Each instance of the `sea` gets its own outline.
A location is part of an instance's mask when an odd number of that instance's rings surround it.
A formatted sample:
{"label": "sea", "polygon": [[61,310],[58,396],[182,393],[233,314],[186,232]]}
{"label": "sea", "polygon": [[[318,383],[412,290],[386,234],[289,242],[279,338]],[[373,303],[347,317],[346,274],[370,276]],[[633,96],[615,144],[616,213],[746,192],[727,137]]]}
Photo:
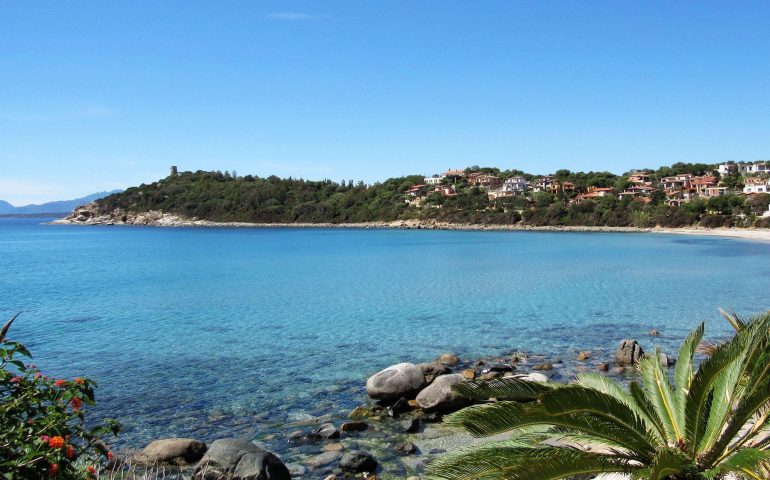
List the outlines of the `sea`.
{"label": "sea", "polygon": [[708,338],[717,340],[731,333],[718,308],[749,316],[770,309],[770,244],[726,238],[657,234],[282,228],[173,228],[45,225],[46,219],[0,219],[0,320],[21,312],[8,337],[28,345],[40,369],[58,378],[89,377],[98,382],[97,405],[91,408],[91,418],[116,417],[124,426],[116,445],[136,449],[159,437],[192,437],[208,441],[228,436],[257,438],[281,452],[287,423],[329,413],[340,416],[365,400],[366,377],[394,363],[428,361],[448,351],[469,359],[521,351],[573,358],[579,351],[595,351],[594,358],[610,358],[620,339],[635,338],[650,352],[657,346],[671,355],[690,330],[705,321]]}

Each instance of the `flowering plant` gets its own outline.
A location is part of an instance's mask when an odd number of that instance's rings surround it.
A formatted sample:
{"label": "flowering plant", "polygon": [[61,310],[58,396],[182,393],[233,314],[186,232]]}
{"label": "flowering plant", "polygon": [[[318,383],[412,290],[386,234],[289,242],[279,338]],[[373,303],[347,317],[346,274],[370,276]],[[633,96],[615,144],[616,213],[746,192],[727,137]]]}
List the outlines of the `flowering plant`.
{"label": "flowering plant", "polygon": [[67,480],[74,479],[92,479],[97,477],[100,466],[112,459],[112,454],[104,440],[107,435],[117,435],[120,427],[114,420],[107,420],[104,424],[94,425],[86,424],[84,413],[87,406],[94,405],[94,394],[95,382],[87,378],[57,379],[46,376],[34,365],[24,362],[32,358],[30,352],[20,343],[10,341],[5,337],[16,316],[0,330],[0,479],[33,479],[54,478]]}

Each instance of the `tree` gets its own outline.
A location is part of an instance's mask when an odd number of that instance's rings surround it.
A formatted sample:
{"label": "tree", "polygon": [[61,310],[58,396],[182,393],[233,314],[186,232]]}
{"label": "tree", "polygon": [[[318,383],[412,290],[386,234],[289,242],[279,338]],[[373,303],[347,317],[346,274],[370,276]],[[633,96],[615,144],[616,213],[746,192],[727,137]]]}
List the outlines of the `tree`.
{"label": "tree", "polygon": [[450,416],[447,423],[461,426],[476,436],[488,436],[515,429],[525,431],[517,439],[465,449],[440,459],[428,468],[433,477],[449,479],[471,479],[548,480],[580,475],[620,472],[630,475],[635,479],[662,480],[716,480],[732,473],[736,478],[758,480],[767,478],[770,473],[770,424],[770,316],[769,312],[748,322],[727,316],[738,332],[729,342],[710,348],[710,356],[694,371],[696,350],[704,335],[703,325],[693,331],[681,346],[672,384],[660,361],[659,352],[640,361],[639,368],[642,384],[632,380],[628,392],[615,382],[599,374],[585,373],[579,375],[576,383],[568,385],[542,384],[514,379],[495,380],[454,386],[458,393],[477,400],[499,399],[495,402],[469,407]]}

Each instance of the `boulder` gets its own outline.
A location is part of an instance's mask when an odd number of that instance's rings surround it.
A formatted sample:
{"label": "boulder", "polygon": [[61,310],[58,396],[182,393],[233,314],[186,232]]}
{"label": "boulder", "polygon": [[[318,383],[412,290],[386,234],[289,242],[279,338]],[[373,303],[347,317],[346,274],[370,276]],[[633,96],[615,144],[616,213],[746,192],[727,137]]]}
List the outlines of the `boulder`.
{"label": "boulder", "polygon": [[314,433],[325,439],[335,439],[340,437],[340,432],[332,423],[327,423],[322,425],[314,431]]}
{"label": "boulder", "polygon": [[340,461],[340,467],[342,470],[355,473],[366,472],[372,473],[377,469],[378,463],[370,453],[363,451],[354,451],[345,454]]}
{"label": "boulder", "polygon": [[533,368],[533,370],[549,371],[554,369],[553,364],[550,362],[543,362],[545,363],[536,364]]}
{"label": "boulder", "polygon": [[628,339],[623,339],[620,343],[616,352],[616,364],[619,366],[629,366],[636,365],[643,356],[644,352],[639,344],[636,340]]}
{"label": "boulder", "polygon": [[398,443],[394,446],[394,451],[399,455],[403,456],[410,455],[416,452],[417,448],[412,442],[406,441]]}
{"label": "boulder", "polygon": [[578,353],[577,360],[579,361],[583,361],[588,360],[591,356],[591,352],[585,351],[581,351]]}
{"label": "boulder", "polygon": [[459,358],[456,354],[448,353],[449,354],[444,354],[438,357],[438,362],[445,365],[449,366],[453,366],[459,364]]}
{"label": "boulder", "polygon": [[437,362],[431,363],[422,363],[417,365],[421,370],[427,384],[431,383],[439,376],[451,373],[451,369],[447,366],[441,363]]}
{"label": "boulder", "polygon": [[418,394],[416,400],[420,407],[427,411],[437,411],[446,412],[456,410],[465,406],[468,404],[468,400],[454,393],[451,386],[468,381],[462,374],[449,374],[440,377]]}
{"label": "boulder", "polygon": [[526,374],[515,375],[512,377],[523,381],[541,383],[545,383],[549,381],[547,377],[540,373],[534,372],[530,372],[532,373]]}
{"label": "boulder", "polygon": [[605,372],[609,371],[609,363],[603,362],[602,362],[598,364],[598,369],[601,371]]}
{"label": "boulder", "polygon": [[368,429],[368,424],[363,421],[353,421],[347,422],[342,424],[340,428],[344,432],[357,432],[364,431]]}
{"label": "boulder", "polygon": [[421,369],[415,365],[410,363],[401,363],[389,367],[375,374],[368,379],[366,385],[367,394],[374,400],[394,401],[403,397],[408,398],[412,398],[426,385],[426,381]]}
{"label": "boulder", "polygon": [[167,439],[155,440],[145,447],[135,458],[138,463],[146,465],[165,464],[169,464],[180,465],[194,463],[201,459],[207,449],[206,444],[198,440],[183,438],[171,438]]}
{"label": "boulder", "polygon": [[418,418],[411,418],[413,419],[406,420],[401,422],[401,428],[404,433],[415,433],[419,431],[420,427],[420,422]]}
{"label": "boulder", "polygon": [[471,380],[475,379],[476,377],[476,373],[475,369],[466,369],[461,372],[461,373],[466,379]]}
{"label": "boulder", "polygon": [[215,440],[196,466],[193,476],[193,480],[290,480],[291,476],[288,469],[276,455],[246,440],[231,438]]}

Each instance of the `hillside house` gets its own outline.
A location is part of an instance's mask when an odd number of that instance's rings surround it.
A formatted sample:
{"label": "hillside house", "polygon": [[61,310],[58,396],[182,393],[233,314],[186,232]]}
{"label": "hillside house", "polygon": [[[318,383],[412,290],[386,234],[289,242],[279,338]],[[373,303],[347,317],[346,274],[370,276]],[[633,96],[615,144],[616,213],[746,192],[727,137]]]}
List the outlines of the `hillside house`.
{"label": "hillside house", "polygon": [[640,171],[636,171],[630,173],[628,177],[628,181],[636,185],[650,185],[652,180],[652,174],[646,172]]}
{"label": "hillside house", "polygon": [[743,193],[749,194],[756,193],[770,193],[770,180],[757,177],[750,177],[745,179]]}

